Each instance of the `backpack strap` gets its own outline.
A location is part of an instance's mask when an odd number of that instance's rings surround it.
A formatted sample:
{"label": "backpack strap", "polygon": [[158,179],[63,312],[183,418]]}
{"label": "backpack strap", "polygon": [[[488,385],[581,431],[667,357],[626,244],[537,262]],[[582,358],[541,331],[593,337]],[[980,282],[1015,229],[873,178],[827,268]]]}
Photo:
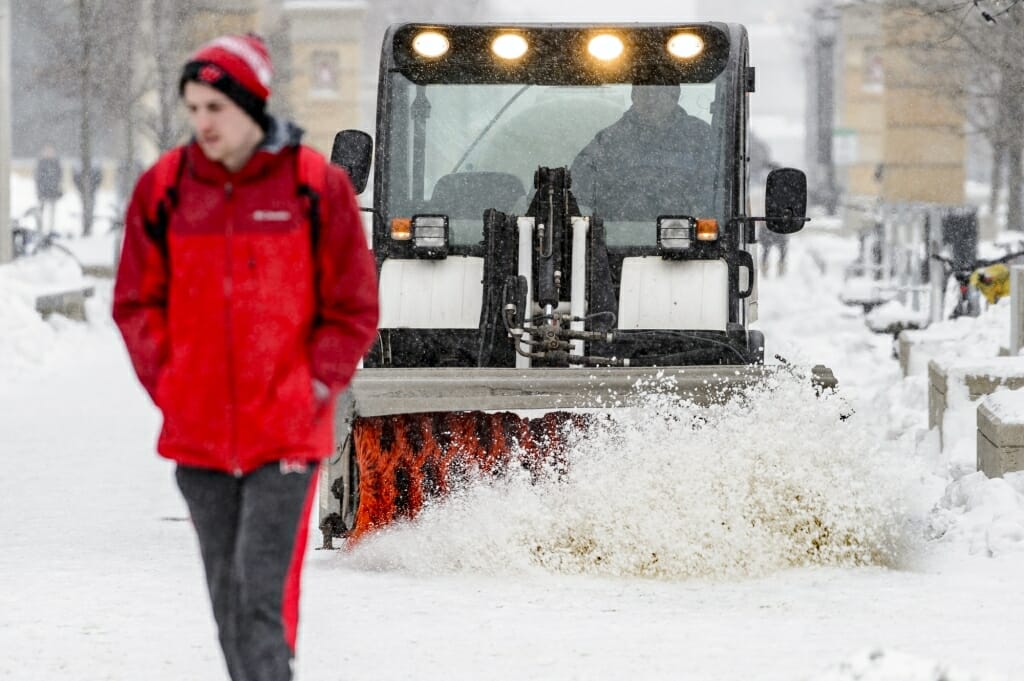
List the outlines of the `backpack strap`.
{"label": "backpack strap", "polygon": [[311,246],[315,257],[316,250],[324,215],[325,203],[321,199],[326,193],[327,161],[321,154],[306,146],[299,145],[296,155],[298,190],[299,195],[305,198],[307,203],[310,231]]}
{"label": "backpack strap", "polygon": [[156,244],[163,254],[167,256],[167,232],[171,213],[178,203],[178,187],[183,166],[184,147],[179,146],[162,155],[154,166],[154,184],[150,193],[150,205],[146,207],[144,218],[146,231],[151,240]]}
{"label": "backpack strap", "polygon": [[[145,209],[145,231],[163,253],[167,255],[167,231],[172,211],[176,208],[179,198],[178,189],[183,168],[185,147],[176,147],[160,157],[154,167],[154,184],[150,195],[151,204]],[[296,154],[298,193],[306,199],[310,228],[311,243],[314,253],[317,245],[324,208],[320,198],[326,194],[327,163],[323,156],[311,149],[300,145]]]}

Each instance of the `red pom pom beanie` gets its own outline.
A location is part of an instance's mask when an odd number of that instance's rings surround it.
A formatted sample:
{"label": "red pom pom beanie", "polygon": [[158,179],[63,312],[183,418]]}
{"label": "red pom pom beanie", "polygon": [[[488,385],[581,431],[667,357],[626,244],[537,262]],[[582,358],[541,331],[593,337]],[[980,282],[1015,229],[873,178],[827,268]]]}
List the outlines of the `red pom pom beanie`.
{"label": "red pom pom beanie", "polygon": [[186,82],[195,81],[213,87],[226,95],[241,108],[263,128],[267,128],[266,101],[269,96],[272,73],[272,65],[266,45],[260,37],[254,34],[222,36],[200,47],[189,59],[184,68],[179,84],[179,94],[183,94]]}

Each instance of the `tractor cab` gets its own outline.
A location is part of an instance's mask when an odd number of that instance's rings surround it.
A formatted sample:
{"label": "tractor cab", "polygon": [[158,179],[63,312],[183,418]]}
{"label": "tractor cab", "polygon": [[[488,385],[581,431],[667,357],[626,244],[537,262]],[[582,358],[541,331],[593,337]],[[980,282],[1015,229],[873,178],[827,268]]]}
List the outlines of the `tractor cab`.
{"label": "tractor cab", "polygon": [[[632,365],[749,364],[763,359],[763,338],[747,327],[757,316],[753,245],[755,216],[748,215],[747,179],[748,94],[755,88],[744,27],[724,24],[612,26],[608,25],[440,26],[409,24],[392,27],[383,42],[376,141],[357,131],[339,132],[332,160],[348,168],[361,191],[374,153],[373,245],[379,267],[382,303],[381,338],[365,365],[379,367],[616,364],[582,357],[629,360]],[[787,233],[803,227],[806,190],[802,172],[783,168],[768,181],[769,228]],[[538,347],[529,329],[560,315],[557,326],[604,335],[588,339],[547,334],[548,347]],[[518,296],[527,298],[512,318],[504,310]],[[521,334],[509,343],[510,333],[521,326]]]}

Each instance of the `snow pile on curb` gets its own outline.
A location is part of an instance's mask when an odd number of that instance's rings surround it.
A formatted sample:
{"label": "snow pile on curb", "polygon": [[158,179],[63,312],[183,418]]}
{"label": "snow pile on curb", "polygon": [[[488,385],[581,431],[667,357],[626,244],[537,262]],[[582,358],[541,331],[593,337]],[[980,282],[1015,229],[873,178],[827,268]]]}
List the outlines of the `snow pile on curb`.
{"label": "snow pile on curb", "polygon": [[875,650],[858,654],[822,674],[812,677],[811,681],[998,681],[1003,681],[1006,677],[983,676],[949,668],[948,666],[904,653],[882,650]]}
{"label": "snow pile on curb", "polygon": [[899,561],[908,475],[900,471],[891,452],[882,451],[870,424],[847,418],[850,407],[837,396],[816,397],[808,379],[785,376],[726,404],[699,408],[656,390],[648,392],[632,407],[616,412],[614,419],[590,429],[571,450],[569,475],[531,484],[526,475],[497,483],[473,485],[438,505],[425,509],[415,521],[386,528],[357,545],[346,559],[363,569],[400,569],[418,573],[478,572],[487,574],[520,573],[538,569],[555,573],[678,579],[697,577],[742,578],[800,566],[894,565]]}
{"label": "snow pile on curb", "polygon": [[[923,329],[906,331],[907,337],[916,343],[929,345],[931,351],[926,354],[931,358],[941,361],[956,358],[992,358],[998,355],[1001,347],[1007,345],[1009,338],[1010,310],[1009,298],[1005,298],[996,304],[989,306],[977,318],[961,317],[940,322]],[[912,357],[911,373],[926,373],[926,363]]]}
{"label": "snow pile on curb", "polygon": [[[999,348],[1008,340],[1009,304],[1005,299],[976,318],[964,317],[936,324],[925,330],[910,332],[916,340],[933,342],[929,354],[947,365],[947,389],[941,448],[937,429],[928,430],[928,376],[910,375],[888,390],[889,437],[895,438],[901,433],[913,443],[915,454],[940,485],[941,494],[933,502],[923,527],[926,539],[962,547],[969,554],[992,557],[1024,550],[1024,473],[1009,473],[1002,479],[989,479],[976,469],[977,407],[985,399],[998,410],[1002,404],[1006,417],[1024,414],[1018,407],[1024,400],[1024,392],[1001,389],[989,396],[970,400],[964,377],[966,373],[986,373],[996,376],[1006,376],[1020,371],[1024,358],[997,358]],[[969,360],[953,366],[951,360]]]}
{"label": "snow pile on curb", "polygon": [[19,373],[27,366],[38,366],[43,364],[56,338],[53,326],[44,321],[35,308],[39,279],[45,280],[46,268],[33,263],[29,264],[19,261],[12,264],[0,266],[0,328],[3,332],[0,336],[0,375],[9,376]]}
{"label": "snow pile on curb", "polygon": [[1024,472],[1008,473],[1002,478],[989,479],[981,471],[960,478],[949,485],[930,518],[929,527],[934,538],[965,545],[971,554],[983,555],[993,557],[1012,552],[1024,551]]}
{"label": "snow pile on curb", "polygon": [[[79,266],[69,257],[60,253],[44,253],[0,266],[0,375],[7,379],[48,367],[56,350],[63,345],[68,354],[73,352],[75,341],[60,330],[84,326],[56,315],[45,321],[35,309],[37,296],[50,292],[85,287],[91,283],[83,277]],[[109,285],[97,287],[96,296],[86,300],[87,313],[91,320],[109,319]]]}
{"label": "snow pile on curb", "polygon": [[916,311],[896,300],[891,300],[882,304],[868,312],[865,318],[866,322],[871,329],[883,331],[901,324],[905,325],[910,324],[918,326],[926,325],[928,320],[928,310],[920,310]]}

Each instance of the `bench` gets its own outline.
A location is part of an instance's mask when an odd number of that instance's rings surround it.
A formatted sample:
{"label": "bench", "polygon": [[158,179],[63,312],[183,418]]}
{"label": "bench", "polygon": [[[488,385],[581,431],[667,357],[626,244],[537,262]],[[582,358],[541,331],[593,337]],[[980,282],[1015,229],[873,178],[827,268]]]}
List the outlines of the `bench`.
{"label": "bench", "polygon": [[60,314],[71,319],[86,321],[86,314],[85,303],[86,299],[94,295],[94,286],[85,286],[78,288],[38,295],[36,299],[35,308],[45,319],[54,314]]}

